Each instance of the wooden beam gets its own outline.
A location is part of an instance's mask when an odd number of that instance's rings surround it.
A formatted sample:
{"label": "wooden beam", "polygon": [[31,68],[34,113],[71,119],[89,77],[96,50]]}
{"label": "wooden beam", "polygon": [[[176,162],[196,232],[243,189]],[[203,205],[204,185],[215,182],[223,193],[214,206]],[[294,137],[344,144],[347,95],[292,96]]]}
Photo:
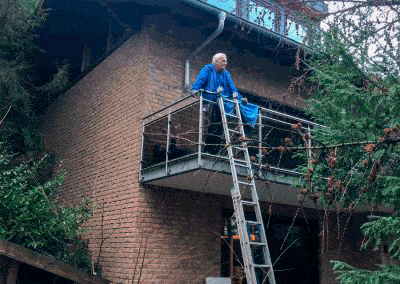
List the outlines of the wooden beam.
{"label": "wooden beam", "polygon": [[[73,281],[77,283],[84,284],[109,284],[110,282],[103,278],[99,277],[95,275],[91,275],[81,271],[77,268],[71,265],[58,261],[51,257],[47,256],[41,254],[4,240],[0,240],[0,259],[3,259],[2,255],[3,256],[7,257],[19,262],[28,264],[32,266],[46,271],[56,275]],[[0,284],[1,282],[1,274],[0,276]]]}

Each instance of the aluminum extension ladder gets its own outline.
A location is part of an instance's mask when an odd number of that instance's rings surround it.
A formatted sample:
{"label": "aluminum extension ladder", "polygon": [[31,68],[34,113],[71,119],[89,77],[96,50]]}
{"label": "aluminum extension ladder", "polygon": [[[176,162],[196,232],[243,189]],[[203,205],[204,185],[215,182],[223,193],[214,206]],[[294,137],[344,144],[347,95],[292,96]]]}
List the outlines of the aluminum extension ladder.
{"label": "aluminum extension ladder", "polygon": [[[268,278],[269,284],[276,284],[269,250],[259,203],[255,181],[247,145],[247,139],[245,135],[244,128],[237,98],[233,99],[234,109],[231,114],[225,113],[224,98],[220,95],[218,102],[220,108],[225,138],[231,169],[233,182],[233,186],[231,190],[236,221],[237,228],[239,235],[244,266],[244,270],[248,284],[259,284],[268,283],[266,280]],[[244,168],[247,172],[247,177],[239,176],[237,171]]]}

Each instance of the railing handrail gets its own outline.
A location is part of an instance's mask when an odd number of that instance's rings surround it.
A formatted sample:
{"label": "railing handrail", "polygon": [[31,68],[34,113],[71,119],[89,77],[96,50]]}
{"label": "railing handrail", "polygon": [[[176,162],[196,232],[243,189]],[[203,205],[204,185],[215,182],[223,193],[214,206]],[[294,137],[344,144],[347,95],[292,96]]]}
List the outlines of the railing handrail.
{"label": "railing handrail", "polygon": [[[267,112],[291,119],[315,126],[326,128],[324,126],[308,120],[293,116],[277,111],[266,108],[252,103],[246,103],[253,106],[259,107],[262,111]],[[203,92],[210,93],[208,94],[219,96],[219,94],[214,92],[206,91],[208,90],[202,90],[202,89],[199,91]],[[224,97],[224,100],[228,101],[233,103],[234,101],[231,99]]]}
{"label": "railing handrail", "polygon": [[[297,117],[284,113],[264,107],[251,103],[246,103],[253,106],[259,107],[261,112],[271,113],[279,116],[291,119],[295,121],[300,122],[314,126],[318,127],[325,128],[326,126],[298,117]],[[191,95],[188,95],[174,102],[167,106],[162,108],[159,110],[148,115],[143,118],[144,121],[162,112],[167,110],[184,101],[190,99],[194,99],[195,101],[193,103],[197,102],[199,99],[199,97],[195,98]],[[220,94],[215,92],[207,91],[209,90],[200,89],[199,92],[201,96],[203,93],[207,93],[213,95],[217,97],[221,95]],[[233,102],[235,101],[224,96],[224,100],[225,100],[229,102]]]}
{"label": "railing handrail", "polygon": [[277,111],[269,109],[262,107],[260,107],[263,111],[278,115],[295,120],[299,122],[301,122],[315,126],[321,127],[325,128],[326,126],[321,125],[311,121],[297,117],[287,114]]}
{"label": "railing handrail", "polygon": [[188,95],[176,101],[165,107],[161,108],[161,109],[150,114],[144,117],[143,120],[149,119],[150,117],[155,115],[172,107],[188,99],[193,98],[193,96]]}

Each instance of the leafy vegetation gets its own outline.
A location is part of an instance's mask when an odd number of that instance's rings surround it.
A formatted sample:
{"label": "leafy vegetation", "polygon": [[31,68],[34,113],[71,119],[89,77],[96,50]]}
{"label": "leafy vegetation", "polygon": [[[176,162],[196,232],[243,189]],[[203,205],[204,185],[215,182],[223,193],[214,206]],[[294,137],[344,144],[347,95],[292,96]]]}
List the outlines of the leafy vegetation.
{"label": "leafy vegetation", "polygon": [[68,66],[61,66],[58,73],[54,75],[48,83],[43,86],[37,86],[34,74],[37,67],[34,62],[36,56],[39,51],[35,44],[36,32],[38,28],[45,19],[45,14],[41,6],[42,0],[2,0],[0,9],[0,129],[0,238],[4,239],[52,256],[59,260],[73,264],[81,268],[88,269],[88,261],[83,242],[79,238],[81,232],[80,225],[91,216],[89,203],[70,208],[63,206],[57,202],[56,189],[62,182],[64,176],[51,177],[52,163],[50,157],[44,154],[41,139],[41,131],[40,108],[43,103],[43,97],[49,100],[56,94],[68,83]]}
{"label": "leafy vegetation", "polygon": [[[334,268],[339,274],[338,279],[342,284],[355,283],[399,283],[400,275],[400,131],[400,47],[397,40],[400,34],[400,26],[398,4],[394,1],[372,1],[358,2],[342,1],[333,16],[321,38],[322,43],[308,62],[312,75],[307,86],[312,85],[313,97],[308,100],[309,107],[308,112],[313,119],[326,126],[315,132],[313,138],[317,147],[313,151],[313,161],[308,164],[303,193],[313,198],[318,198],[322,207],[335,209],[351,213],[354,208],[361,207],[372,212],[369,221],[362,225],[361,229],[366,238],[363,248],[378,248],[387,255],[386,259],[372,271],[359,269],[338,261],[334,262]],[[386,207],[389,213],[378,215],[376,208]]]}
{"label": "leafy vegetation", "polygon": [[15,166],[11,161],[13,157],[3,149],[0,155],[0,200],[0,238],[9,241],[31,248],[42,253],[51,255],[60,260],[85,268],[87,261],[83,245],[79,237],[81,224],[90,217],[90,211],[88,206],[79,205],[72,208],[64,207],[56,202],[55,193],[56,188],[61,184],[63,179],[62,175],[50,179],[42,174],[49,165],[47,156],[37,162],[32,161],[21,163]]}
{"label": "leafy vegetation", "polygon": [[34,74],[39,66],[35,61],[40,51],[34,42],[37,37],[35,33],[45,19],[46,15],[41,7],[42,0],[5,0],[1,2],[0,17],[0,134],[0,139],[10,151],[25,154],[33,154],[42,151],[40,124],[39,109],[38,105],[43,103],[43,99],[56,94],[66,86],[68,82],[67,65],[60,66],[58,73],[54,75],[51,81],[42,87],[35,84],[38,78]]}

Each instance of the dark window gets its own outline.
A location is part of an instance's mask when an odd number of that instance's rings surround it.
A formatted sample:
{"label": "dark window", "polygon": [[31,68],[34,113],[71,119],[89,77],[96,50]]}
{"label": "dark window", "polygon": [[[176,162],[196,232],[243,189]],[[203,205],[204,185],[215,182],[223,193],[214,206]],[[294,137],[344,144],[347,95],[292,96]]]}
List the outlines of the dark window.
{"label": "dark window", "polygon": [[[296,219],[292,227],[292,218],[279,218],[273,215],[270,219],[268,228],[266,227],[267,236],[272,262],[274,265],[275,277],[277,283],[293,284],[319,284],[319,260],[318,251],[319,247],[318,230],[318,222],[314,220]],[[223,209],[224,228],[222,232],[221,261],[221,275],[224,277],[240,277],[240,263],[242,263],[241,253],[239,240],[235,228],[231,226],[230,219],[233,213],[232,209]],[[269,219],[268,216],[264,216],[264,223]],[[238,283],[246,283],[245,278],[244,281]]]}

